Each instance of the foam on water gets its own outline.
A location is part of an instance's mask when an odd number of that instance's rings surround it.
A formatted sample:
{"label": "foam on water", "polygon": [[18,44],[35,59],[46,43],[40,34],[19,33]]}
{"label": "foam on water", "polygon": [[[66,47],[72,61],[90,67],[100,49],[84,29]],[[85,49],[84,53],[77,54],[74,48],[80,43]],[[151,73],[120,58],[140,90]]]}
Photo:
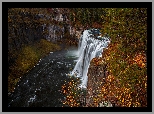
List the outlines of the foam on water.
{"label": "foam on water", "polygon": [[[97,38],[100,38],[98,39],[94,38],[94,32],[98,32],[99,36],[101,34],[98,31],[98,29],[93,29],[93,31],[91,30],[85,30],[81,36],[80,41],[79,39],[78,55],[79,57],[75,66],[75,67],[71,73],[71,75],[76,75],[76,76],[81,78],[82,82],[83,83],[79,86],[85,88],[86,88],[87,84],[88,76],[87,77],[88,70],[90,63],[91,60],[96,57],[101,57],[103,50],[103,48],[106,48],[110,42],[109,38],[105,37],[98,36]],[[101,38],[103,40],[98,40]]]}

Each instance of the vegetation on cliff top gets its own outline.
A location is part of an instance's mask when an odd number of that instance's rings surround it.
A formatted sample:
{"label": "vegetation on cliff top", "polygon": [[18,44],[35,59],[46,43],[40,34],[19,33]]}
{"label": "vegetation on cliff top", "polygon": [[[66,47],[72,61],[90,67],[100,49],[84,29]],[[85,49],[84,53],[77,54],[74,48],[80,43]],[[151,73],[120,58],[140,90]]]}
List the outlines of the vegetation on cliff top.
{"label": "vegetation on cliff top", "polygon": [[[109,74],[106,79],[106,84],[102,87],[100,87],[102,91],[99,96],[97,100],[104,98],[109,101],[110,96],[114,96],[117,101],[118,106],[135,107],[135,106],[140,107],[146,107],[147,105],[147,53],[147,8],[71,8],[73,9],[61,10],[62,11],[67,11],[66,14],[69,15],[70,22],[74,27],[79,28],[82,26],[85,28],[91,28],[93,27],[101,29],[102,34],[108,33],[111,38],[111,42],[108,47],[108,49],[103,50],[103,57],[98,59],[96,58],[92,60],[97,66],[103,60],[107,66],[107,71]],[[39,59],[40,58],[46,54],[51,50],[60,49],[55,45],[50,43],[44,40],[42,40],[37,44],[25,46],[21,49],[20,54],[18,55],[14,65],[10,67],[9,78],[8,77],[9,83],[9,90],[13,90],[13,89],[21,74],[23,74],[29,70],[27,69],[31,69],[34,64],[36,64]],[[35,27],[44,23],[57,23],[54,21],[48,20],[47,16],[43,19],[32,19],[31,15],[35,15],[39,13],[43,13],[49,15],[52,11],[53,17],[56,12],[52,9],[45,10],[43,9],[39,10],[34,8],[31,9],[27,8],[15,8],[13,9],[9,9],[8,24],[9,22],[9,28],[11,31],[13,27],[14,31],[20,27],[18,23],[25,23],[26,26]],[[18,52],[17,51],[9,51],[11,54],[11,56],[16,56]],[[70,104],[70,106],[78,106],[78,102],[73,102],[76,104]],[[9,37],[19,38],[18,37],[14,37],[14,33],[13,35],[10,31]],[[70,98],[67,104],[71,103]],[[65,23],[59,23],[63,26]],[[29,15],[27,17],[21,15]],[[15,48],[11,49],[15,50]],[[31,65],[28,63],[32,63]]]}
{"label": "vegetation on cliff top", "polygon": [[[94,58],[92,62],[96,65],[102,64],[102,60],[107,66],[108,75],[106,79],[106,84],[102,87],[102,92],[98,96],[97,101],[100,101],[100,99],[105,98],[107,100],[111,100],[111,96],[114,96],[115,101],[118,106],[135,107],[147,107],[147,9],[145,8],[73,8],[71,10],[70,17],[72,24],[78,28],[82,26],[89,28],[95,27],[101,29],[102,34],[109,34],[111,39],[111,43],[109,44],[108,48],[103,51],[103,58]],[[91,19],[89,18],[94,17]]]}
{"label": "vegetation on cliff top", "polygon": [[116,98],[116,103],[118,106],[133,107],[146,107],[147,105],[147,55],[146,57],[147,49],[147,10],[144,8],[108,8],[110,9],[105,9],[106,11],[106,15],[108,15],[103,17],[107,20],[103,22],[103,26],[102,31],[108,33],[111,37],[111,42],[108,47],[108,49],[103,50],[103,57],[100,59],[95,58],[93,61],[95,64],[99,64],[99,62],[104,61],[107,66],[107,71],[109,74],[106,79],[106,84],[102,87],[101,97],[99,97],[100,99],[104,98],[107,100],[111,100],[112,96],[114,96],[114,101]]}

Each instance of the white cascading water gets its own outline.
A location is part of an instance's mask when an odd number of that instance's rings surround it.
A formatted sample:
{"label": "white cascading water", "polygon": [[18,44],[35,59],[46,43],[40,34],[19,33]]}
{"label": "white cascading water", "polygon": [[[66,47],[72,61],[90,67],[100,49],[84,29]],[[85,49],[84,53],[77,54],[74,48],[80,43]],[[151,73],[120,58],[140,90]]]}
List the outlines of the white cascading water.
{"label": "white cascading water", "polygon": [[107,37],[103,37],[99,36],[96,38],[101,38],[101,40],[99,39],[94,38],[94,32],[98,31],[98,29],[94,29],[90,30],[85,30],[81,36],[80,41],[79,39],[79,44],[78,55],[79,57],[74,69],[73,70],[71,73],[71,75],[76,75],[76,76],[81,78],[82,83],[81,83],[80,87],[85,88],[86,88],[88,79],[87,72],[88,74],[88,70],[90,63],[91,60],[96,57],[100,57],[102,56],[103,48],[106,48],[110,42],[109,38]]}

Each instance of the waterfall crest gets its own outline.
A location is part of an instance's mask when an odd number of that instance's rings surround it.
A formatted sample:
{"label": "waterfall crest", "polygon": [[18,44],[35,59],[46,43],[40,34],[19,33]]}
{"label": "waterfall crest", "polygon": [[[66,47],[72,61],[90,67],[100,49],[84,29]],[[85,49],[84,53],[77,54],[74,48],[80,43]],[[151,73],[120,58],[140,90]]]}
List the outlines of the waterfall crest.
{"label": "waterfall crest", "polygon": [[98,29],[93,29],[91,30],[85,30],[81,36],[79,42],[78,52],[79,56],[78,54],[79,57],[74,69],[73,70],[71,73],[71,75],[77,75],[75,76],[80,77],[82,82],[80,86],[84,88],[86,88],[87,84],[88,76],[87,77],[88,70],[90,63],[91,60],[96,57],[100,57],[102,56],[103,48],[106,48],[110,42],[109,38],[108,37],[104,37],[98,36],[96,35],[100,35],[100,33]]}

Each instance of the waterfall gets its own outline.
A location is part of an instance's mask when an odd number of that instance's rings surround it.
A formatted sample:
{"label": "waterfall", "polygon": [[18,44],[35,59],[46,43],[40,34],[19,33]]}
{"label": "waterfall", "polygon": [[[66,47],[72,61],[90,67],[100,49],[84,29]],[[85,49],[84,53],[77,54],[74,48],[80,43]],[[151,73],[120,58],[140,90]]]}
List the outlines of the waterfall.
{"label": "waterfall", "polygon": [[85,30],[81,36],[79,42],[78,51],[78,55],[79,57],[75,66],[75,67],[71,73],[71,75],[76,75],[76,76],[81,78],[82,83],[81,83],[80,87],[86,88],[87,84],[88,76],[87,77],[88,70],[90,63],[91,60],[96,57],[100,57],[102,56],[103,48],[106,48],[110,42],[109,38],[107,37],[102,37],[101,38],[100,33],[98,29],[93,29],[89,30]]}

